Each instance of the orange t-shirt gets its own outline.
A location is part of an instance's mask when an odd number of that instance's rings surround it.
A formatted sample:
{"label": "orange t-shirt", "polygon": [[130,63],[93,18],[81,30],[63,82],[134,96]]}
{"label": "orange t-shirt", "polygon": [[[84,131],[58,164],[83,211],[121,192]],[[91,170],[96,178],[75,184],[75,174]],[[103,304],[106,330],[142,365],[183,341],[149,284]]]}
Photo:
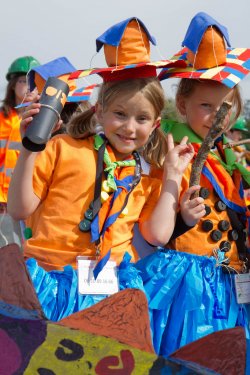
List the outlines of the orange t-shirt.
{"label": "orange t-shirt", "polygon": [[7,118],[6,118],[1,110],[0,113],[0,202],[7,202],[7,197],[10,180],[11,176],[19,155],[21,145],[20,126],[20,119],[16,111],[12,110]]}
{"label": "orange t-shirt", "polygon": [[[38,263],[46,269],[59,269],[68,264],[76,268],[76,257],[80,255],[91,256],[95,255],[95,245],[91,241],[90,232],[85,233],[80,231],[78,226],[94,197],[94,191],[96,170],[97,152],[93,150],[93,137],[78,141],[65,134],[53,137],[48,143],[45,150],[37,156],[34,171],[33,186],[35,194],[40,198],[41,202],[36,210],[27,221],[27,226],[32,228],[32,238],[26,241],[24,252],[26,257],[33,257],[37,259]],[[159,197],[161,186],[161,180],[142,175],[141,181],[130,194],[127,205],[128,213],[125,217],[118,217],[116,221],[112,226],[113,230],[111,258],[119,264],[126,251],[130,253],[134,262],[139,258],[132,244],[133,228],[135,223],[145,221],[152,211]]]}
{"label": "orange t-shirt", "polygon": [[[230,260],[230,267],[232,267],[238,271],[241,271],[243,263],[239,258],[236,242],[228,238],[229,231],[232,229],[231,223],[227,230],[221,231],[222,238],[217,241],[212,240],[211,235],[212,230],[218,230],[222,221],[226,221],[230,223],[230,219],[226,210],[219,212],[216,208],[216,203],[220,200],[214,190],[214,188],[210,181],[201,173],[200,180],[200,186],[208,189],[209,195],[204,202],[206,205],[210,207],[211,211],[208,215],[203,217],[196,225],[186,232],[170,242],[166,247],[179,251],[204,256],[211,256],[215,255],[215,251],[219,248],[223,241],[229,241],[231,246],[230,250],[225,253]],[[209,155],[207,160],[213,160],[214,172],[215,181],[220,181],[220,185],[225,197],[239,205],[243,204],[244,200],[239,196],[238,191],[231,177],[217,159],[216,159]],[[189,187],[190,176],[191,172],[192,164],[190,163],[183,176],[180,188],[180,199]],[[208,220],[213,223],[213,228],[208,231],[204,231],[204,222]],[[162,172],[163,171],[154,169],[149,175],[161,178]],[[206,161],[205,166],[208,166],[208,161]],[[237,176],[239,182],[241,176]]]}

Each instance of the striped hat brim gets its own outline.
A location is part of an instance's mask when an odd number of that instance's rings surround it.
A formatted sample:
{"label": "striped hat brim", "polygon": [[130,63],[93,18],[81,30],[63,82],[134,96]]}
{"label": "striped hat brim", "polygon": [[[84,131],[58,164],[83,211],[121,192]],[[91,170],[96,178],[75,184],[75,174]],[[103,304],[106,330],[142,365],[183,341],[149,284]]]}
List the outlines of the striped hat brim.
{"label": "striped hat brim", "polygon": [[170,78],[178,78],[201,79],[207,79],[217,81],[225,85],[230,88],[232,88],[236,85],[249,73],[250,69],[250,49],[246,48],[228,48],[227,50],[226,63],[222,65],[216,67],[204,69],[195,69],[187,60],[187,48],[183,48],[168,61],[173,62],[171,67],[171,63],[166,67],[164,67],[158,76],[159,80],[162,80]]}
{"label": "striped hat brim", "polygon": [[[89,101],[93,92],[94,89],[100,85],[96,84],[93,84],[88,86],[87,86],[75,89],[75,90],[70,91],[67,97],[67,102],[65,103],[77,103],[85,101]],[[25,102],[15,106],[15,109],[18,109],[23,108],[28,106],[33,102]]]}
{"label": "striped hat brim", "polygon": [[114,76],[114,80],[119,79],[126,79],[140,77],[145,76],[143,77],[150,76],[157,76],[156,70],[160,68],[171,67],[175,67],[177,68],[183,66],[183,62],[178,60],[174,61],[168,60],[159,60],[159,61],[143,63],[132,64],[101,68],[97,68],[78,70],[70,74],[69,79],[78,79],[92,75],[96,74],[102,77],[105,82],[105,77],[108,77],[108,81],[112,80],[112,75]]}
{"label": "striped hat brim", "polygon": [[67,102],[71,103],[74,102],[79,102],[91,100],[90,99],[94,89],[100,85],[97,84],[93,84],[85,87],[78,88],[70,92],[67,98]]}

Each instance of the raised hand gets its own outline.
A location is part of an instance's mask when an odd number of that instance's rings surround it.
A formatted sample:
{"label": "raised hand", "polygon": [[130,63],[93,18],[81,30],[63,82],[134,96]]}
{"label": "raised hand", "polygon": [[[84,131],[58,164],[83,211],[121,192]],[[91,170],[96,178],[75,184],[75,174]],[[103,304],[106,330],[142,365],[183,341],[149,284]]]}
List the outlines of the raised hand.
{"label": "raised hand", "polygon": [[192,159],[194,154],[194,150],[192,145],[187,143],[189,137],[185,136],[177,146],[175,146],[172,134],[168,134],[167,137],[168,148],[168,152],[165,158],[164,167],[165,174],[169,178],[174,178],[178,176],[183,174]]}
{"label": "raised hand", "polygon": [[37,114],[40,111],[41,105],[38,101],[40,99],[40,95],[37,94],[37,92],[34,92],[30,93],[31,104],[30,104],[26,107],[22,113],[22,119],[20,123],[20,129],[21,137],[23,138],[27,128],[33,119],[33,116]]}
{"label": "raised hand", "polygon": [[[38,102],[41,96],[36,93],[38,92],[33,92],[31,97],[32,101],[25,109],[22,113],[22,119],[20,123],[20,128],[21,138],[23,138],[26,131],[27,127],[31,125],[32,126],[31,122],[32,122],[34,116],[39,113],[41,106],[42,105]],[[54,131],[58,130],[61,126],[63,122],[61,121],[63,120],[59,120],[55,126],[53,130]]]}

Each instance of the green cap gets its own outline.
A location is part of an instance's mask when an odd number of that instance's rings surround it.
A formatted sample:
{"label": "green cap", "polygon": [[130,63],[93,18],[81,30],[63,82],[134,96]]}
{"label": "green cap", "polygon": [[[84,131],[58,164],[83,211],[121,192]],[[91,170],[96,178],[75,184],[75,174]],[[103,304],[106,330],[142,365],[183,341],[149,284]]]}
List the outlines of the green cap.
{"label": "green cap", "polygon": [[249,130],[246,126],[246,121],[243,117],[239,117],[231,129],[231,130],[235,130],[244,131],[248,132]]}
{"label": "green cap", "polygon": [[10,80],[12,75],[17,74],[22,74],[26,75],[29,71],[32,68],[36,66],[40,65],[39,61],[33,57],[31,56],[23,56],[25,57],[16,58],[18,59],[14,60],[10,66],[6,75],[6,79],[9,81]]}

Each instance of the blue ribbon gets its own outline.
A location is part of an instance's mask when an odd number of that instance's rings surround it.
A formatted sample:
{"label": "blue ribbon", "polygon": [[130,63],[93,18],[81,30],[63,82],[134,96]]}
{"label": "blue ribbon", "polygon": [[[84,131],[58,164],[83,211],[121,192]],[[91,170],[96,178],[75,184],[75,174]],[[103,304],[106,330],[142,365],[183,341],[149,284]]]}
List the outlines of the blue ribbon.
{"label": "blue ribbon", "polygon": [[108,261],[110,258],[111,252],[111,248],[106,255],[97,263],[93,271],[94,278],[97,279],[97,278],[99,274],[105,266]]}

